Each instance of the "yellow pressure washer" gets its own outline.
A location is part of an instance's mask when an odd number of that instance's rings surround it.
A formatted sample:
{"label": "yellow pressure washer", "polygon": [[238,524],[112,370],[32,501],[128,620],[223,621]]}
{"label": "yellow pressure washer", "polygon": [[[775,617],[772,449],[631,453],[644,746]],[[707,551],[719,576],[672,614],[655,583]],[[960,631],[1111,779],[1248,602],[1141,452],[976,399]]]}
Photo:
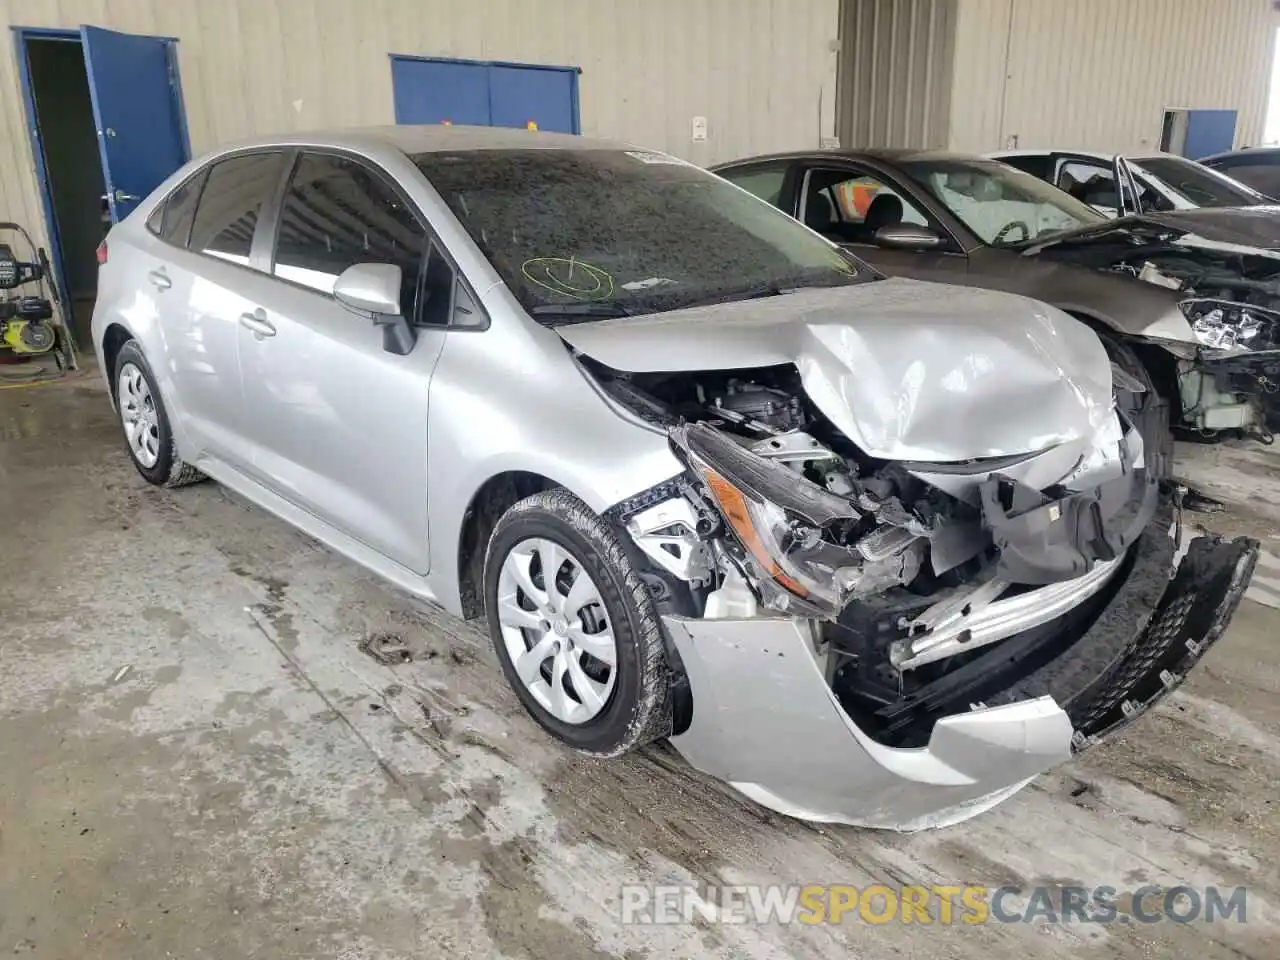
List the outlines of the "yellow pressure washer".
{"label": "yellow pressure washer", "polygon": [[[62,316],[61,304],[45,250],[35,244],[28,232],[17,223],[0,222],[0,233],[13,232],[20,234],[33,256],[32,260],[18,260],[11,245],[0,240],[0,354],[9,353],[16,359],[49,354],[61,371],[75,368],[74,352]],[[35,283],[34,293],[12,293],[18,289]]]}

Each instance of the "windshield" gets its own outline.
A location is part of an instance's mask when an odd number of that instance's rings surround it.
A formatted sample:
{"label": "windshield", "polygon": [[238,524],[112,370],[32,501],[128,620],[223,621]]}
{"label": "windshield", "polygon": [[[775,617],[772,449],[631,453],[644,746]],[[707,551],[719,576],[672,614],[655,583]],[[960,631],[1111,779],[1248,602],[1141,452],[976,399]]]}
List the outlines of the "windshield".
{"label": "windshield", "polygon": [[969,228],[983,243],[992,246],[1017,246],[1044,235],[1105,222],[1106,218],[1090,207],[1055,187],[1025,172],[995,161],[960,159],[908,161],[901,168]]}
{"label": "windshield", "polygon": [[849,284],[875,278],[877,274],[773,207],[720,178],[666,155],[642,151],[529,149],[425,153],[412,158],[526,309],[549,324],[618,313],[624,315],[781,292],[794,287]]}
{"label": "windshield", "polygon": [[1258,205],[1270,202],[1265,197],[1243,184],[1198,163],[1176,156],[1145,158],[1135,163],[1146,177],[1168,193],[1181,198],[1188,207],[1230,207]]}

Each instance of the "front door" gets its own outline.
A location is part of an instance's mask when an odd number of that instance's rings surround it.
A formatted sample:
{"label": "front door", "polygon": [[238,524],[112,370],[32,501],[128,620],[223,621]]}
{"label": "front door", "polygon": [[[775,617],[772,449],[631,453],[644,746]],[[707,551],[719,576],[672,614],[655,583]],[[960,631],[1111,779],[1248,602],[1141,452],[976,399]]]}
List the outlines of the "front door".
{"label": "front door", "polygon": [[[968,268],[967,258],[937,219],[929,215],[904,186],[875,171],[850,165],[837,167],[809,165],[800,173],[797,214],[807,225],[840,244],[889,275],[952,283],[964,283]],[[899,224],[911,224],[928,227],[943,239],[941,246],[927,250],[894,248],[877,243],[876,234],[879,229]]]}
{"label": "front door", "polygon": [[[449,294],[437,295],[436,288],[452,288],[452,271],[430,247],[426,225],[387,176],[358,160],[334,154],[304,152],[298,157],[281,203],[270,274],[253,286],[253,306],[242,316],[239,351],[246,419],[245,435],[252,450],[252,474],[256,480],[339,531],[419,575],[428,571],[426,460],[429,379],[447,334]],[[344,307],[331,295],[337,278],[350,265],[369,262],[394,263],[402,269],[401,309],[415,327],[416,343],[407,356],[385,351],[381,331],[371,320]]]}
{"label": "front door", "polygon": [[173,62],[172,42],[161,38],[125,34],[90,26],[80,27],[107,196],[113,221],[123,219],[136,205],[188,159],[189,154]]}

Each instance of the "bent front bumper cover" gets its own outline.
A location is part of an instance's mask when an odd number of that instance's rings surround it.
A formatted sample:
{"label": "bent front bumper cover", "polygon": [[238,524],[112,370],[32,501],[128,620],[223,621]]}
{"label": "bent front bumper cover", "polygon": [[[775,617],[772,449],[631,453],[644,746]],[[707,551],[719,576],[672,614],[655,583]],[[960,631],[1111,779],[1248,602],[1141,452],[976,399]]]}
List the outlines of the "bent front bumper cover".
{"label": "bent front bumper cover", "polygon": [[667,616],[663,619],[687,672],[694,707],[689,728],[671,741],[694,767],[726,781],[751,798],[775,810],[804,819],[904,830],[943,826],[965,820],[1007,798],[1035,776],[1136,718],[1179,684],[1189,670],[1224,631],[1249,582],[1258,551],[1256,540],[1195,539],[1147,624],[1113,661],[1099,664],[1097,678],[1063,708],[1050,695],[951,715],[937,721],[924,748],[893,748],[874,741],[850,719],[829,687],[816,651],[817,625],[813,621],[779,618],[708,620]]}

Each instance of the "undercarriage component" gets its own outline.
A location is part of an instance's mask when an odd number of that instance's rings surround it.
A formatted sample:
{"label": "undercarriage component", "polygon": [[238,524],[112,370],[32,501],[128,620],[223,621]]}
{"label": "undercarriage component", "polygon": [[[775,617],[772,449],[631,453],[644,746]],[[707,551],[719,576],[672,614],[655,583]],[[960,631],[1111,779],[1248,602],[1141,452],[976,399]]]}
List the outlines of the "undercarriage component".
{"label": "undercarriage component", "polygon": [[1179,387],[1183,409],[1183,420],[1186,425],[1209,437],[1221,430],[1248,430],[1257,425],[1260,418],[1256,402],[1245,393],[1226,392],[1218,388],[1218,378],[1197,366],[1179,374]]}
{"label": "undercarriage component", "polygon": [[1045,584],[1082,577],[1099,561],[1112,561],[1139,537],[1157,510],[1159,479],[1142,465],[1142,443],[1135,430],[1129,436],[1121,475],[1084,490],[1056,498],[998,475],[979,487],[984,522],[991,532],[1000,553],[996,574],[1016,584]]}
{"label": "undercarriage component", "polygon": [[627,530],[636,544],[652,562],[682,580],[702,584],[711,580],[712,566],[709,546],[698,536],[699,518],[694,506],[684,497],[676,497],[638,512],[627,521]]}
{"label": "undercarriage component", "polygon": [[840,459],[834,452],[824,447],[812,435],[799,431],[789,431],[758,440],[751,448],[752,452],[768,459],[786,463],[802,463],[835,459]]}
{"label": "undercarriage component", "polygon": [[735,379],[728,382],[725,392],[714,399],[714,407],[717,412],[729,412],[742,422],[749,422],[777,432],[795,430],[804,424],[804,418],[798,397],[778,389]]}
{"label": "undercarriage component", "polygon": [[[1055,583],[1000,600],[996,599],[1011,587],[1008,581],[996,579],[945,603],[945,613],[938,615],[933,607],[905,626],[910,635],[923,625],[928,631],[896,642],[890,648],[890,660],[899,670],[909,670],[999,641],[1055,620],[1099,592],[1119,570],[1120,561],[1114,560],[1097,564],[1089,572],[1076,579]],[[929,629],[930,615],[938,622]],[[953,605],[960,602],[962,606],[957,610]]]}

